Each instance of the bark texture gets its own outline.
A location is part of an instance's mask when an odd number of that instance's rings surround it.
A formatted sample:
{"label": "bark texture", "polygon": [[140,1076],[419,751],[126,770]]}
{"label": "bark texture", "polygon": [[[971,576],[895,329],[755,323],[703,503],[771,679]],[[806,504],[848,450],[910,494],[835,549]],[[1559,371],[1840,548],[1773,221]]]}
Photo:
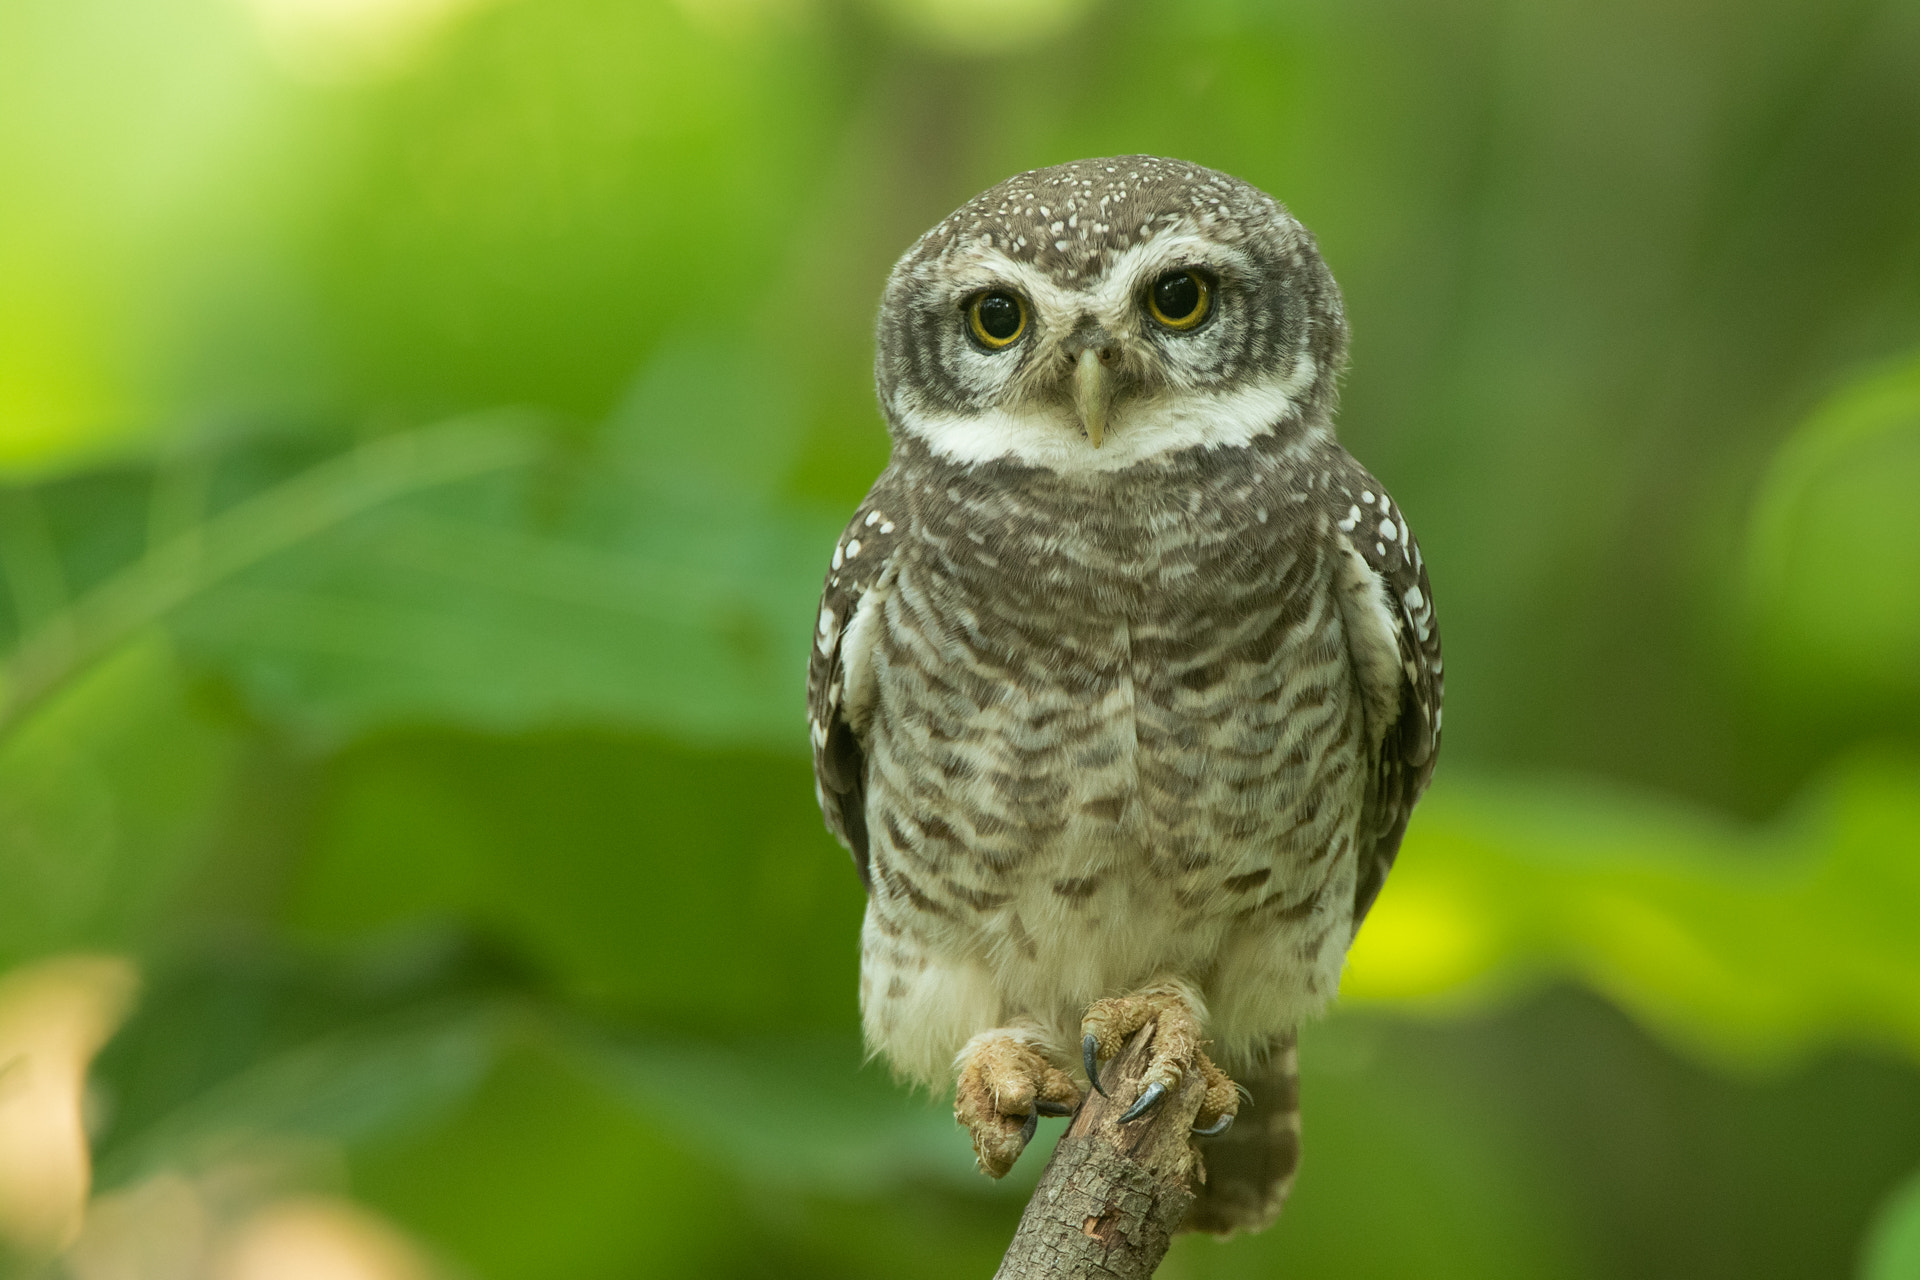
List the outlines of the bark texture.
{"label": "bark texture", "polygon": [[1189,1133],[1206,1089],[1199,1071],[1189,1071],[1181,1087],[1146,1116],[1121,1126],[1118,1119],[1140,1094],[1140,1077],[1148,1066],[1155,1027],[1152,1023],[1138,1031],[1100,1074],[1108,1096],[1092,1092],[1069,1125],[1032,1196],[995,1280],[1141,1280],[1154,1274],[1195,1197],[1195,1187],[1204,1174]]}

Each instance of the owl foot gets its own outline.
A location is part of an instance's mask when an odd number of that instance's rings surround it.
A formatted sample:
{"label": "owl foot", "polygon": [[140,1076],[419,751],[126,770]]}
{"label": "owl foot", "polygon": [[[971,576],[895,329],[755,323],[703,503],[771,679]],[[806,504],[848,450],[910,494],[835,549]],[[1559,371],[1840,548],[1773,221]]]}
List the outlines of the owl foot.
{"label": "owl foot", "polygon": [[1204,1098],[1194,1123],[1194,1133],[1206,1137],[1220,1136],[1230,1128],[1239,1105],[1238,1087],[1202,1050],[1198,1021],[1185,994],[1175,986],[1156,986],[1129,995],[1094,1002],[1083,1018],[1083,1058],[1089,1081],[1096,1090],[1107,1093],[1099,1078],[1099,1062],[1117,1054],[1128,1037],[1150,1023],[1155,1024],[1152,1054],[1137,1097],[1120,1118],[1121,1124],[1130,1122],[1152,1111],[1171,1092],[1177,1091],[1188,1069],[1200,1071],[1206,1084]]}
{"label": "owl foot", "polygon": [[988,1033],[974,1038],[962,1052],[960,1073],[955,1096],[955,1120],[970,1131],[980,1170],[993,1178],[1004,1176],[1036,1133],[1039,1117],[1071,1115],[1080,1102],[1080,1093],[1067,1074],[1056,1067],[1026,1041],[1010,1033]]}

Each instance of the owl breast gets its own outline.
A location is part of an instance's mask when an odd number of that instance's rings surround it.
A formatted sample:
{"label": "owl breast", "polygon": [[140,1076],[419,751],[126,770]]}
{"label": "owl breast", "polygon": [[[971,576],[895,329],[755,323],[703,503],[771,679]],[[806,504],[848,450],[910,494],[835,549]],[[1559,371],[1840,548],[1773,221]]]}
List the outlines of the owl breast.
{"label": "owl breast", "polygon": [[1296,481],[1297,460],[1277,444],[1263,450],[1210,450],[1091,482],[1008,466],[998,475],[956,471],[923,454],[900,459],[914,527],[878,597],[868,741],[867,809],[874,875],[869,927],[897,950],[988,974],[1000,1015],[1071,1029],[1087,1002],[1175,973],[1213,999],[1213,1031],[1230,1044],[1283,1029],[1330,996],[1351,929],[1354,825],[1363,799],[1363,718],[1335,592],[1336,568],[1320,513]]}

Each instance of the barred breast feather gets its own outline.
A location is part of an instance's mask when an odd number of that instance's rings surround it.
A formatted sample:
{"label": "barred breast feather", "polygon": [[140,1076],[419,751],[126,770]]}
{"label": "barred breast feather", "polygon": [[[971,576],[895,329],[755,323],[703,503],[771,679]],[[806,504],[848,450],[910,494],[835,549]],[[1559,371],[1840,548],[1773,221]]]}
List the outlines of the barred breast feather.
{"label": "barred breast feather", "polygon": [[1074,478],[1009,462],[955,465],[907,438],[837,543],[822,599],[808,684],[817,791],[828,825],[850,850],[871,895],[863,943],[862,1002],[869,1038],[907,1073],[936,1083],[967,1037],[990,1026],[1027,1025],[1039,1041],[1070,1048],[1085,1004],[1168,972],[1187,975],[1210,1007],[1210,1026],[1228,1062],[1257,1062],[1332,995],[1346,948],[1392,863],[1411,808],[1430,775],[1440,728],[1442,669],[1426,571],[1403,517],[1379,484],[1323,431],[1229,449],[1194,449],[1117,473]]}
{"label": "barred breast feather", "polygon": [[[1247,507],[1239,520],[1322,535],[1331,556],[1348,660],[1367,726],[1366,778],[1354,837],[1357,862],[1352,919],[1356,928],[1375,899],[1400,847],[1408,817],[1432,773],[1440,731],[1444,675],[1427,569],[1399,508],[1376,479],[1330,440],[1312,456],[1278,470],[1292,486],[1277,511]],[[915,510],[927,504],[925,473],[932,462],[907,450],[903,466],[888,466],[834,545],[808,668],[808,715],[818,798],[830,831],[850,850],[863,882],[872,887],[866,804],[866,733],[877,694],[873,655],[883,630],[895,554],[907,541]],[[1303,589],[1298,577],[1288,581],[1279,557],[1271,557],[1271,596]],[[994,520],[998,503],[987,493],[974,493],[972,518]],[[978,584],[990,594],[996,579],[1021,574],[1019,564],[997,565]],[[1061,512],[1095,528],[1115,523],[1103,512]],[[1111,593],[1139,593],[1140,583],[1116,576]],[[971,623],[994,612],[984,600]],[[1151,599],[1145,599],[1148,630],[1154,630]],[[1197,676],[1189,669],[1176,676],[1190,686]],[[1009,685],[1007,699],[1020,698],[1020,687]],[[1061,532],[1053,541],[1073,541],[1073,532]],[[1072,601],[1062,601],[1070,612],[1086,613]]]}

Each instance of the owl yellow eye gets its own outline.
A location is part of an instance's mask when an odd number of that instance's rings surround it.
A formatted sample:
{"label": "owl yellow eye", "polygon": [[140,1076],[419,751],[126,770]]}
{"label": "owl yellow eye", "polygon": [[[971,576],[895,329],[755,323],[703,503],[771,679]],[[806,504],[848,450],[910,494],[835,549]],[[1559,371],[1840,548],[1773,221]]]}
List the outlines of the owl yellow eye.
{"label": "owl yellow eye", "polygon": [[966,308],[972,334],[986,347],[997,350],[1009,346],[1021,336],[1027,324],[1027,312],[1024,302],[1016,295],[1000,289],[976,295]]}
{"label": "owl yellow eye", "polygon": [[1153,318],[1163,325],[1178,330],[1190,329],[1198,325],[1209,314],[1211,301],[1211,285],[1205,277],[1195,272],[1183,270],[1166,274],[1154,282],[1147,294],[1148,309]]}

